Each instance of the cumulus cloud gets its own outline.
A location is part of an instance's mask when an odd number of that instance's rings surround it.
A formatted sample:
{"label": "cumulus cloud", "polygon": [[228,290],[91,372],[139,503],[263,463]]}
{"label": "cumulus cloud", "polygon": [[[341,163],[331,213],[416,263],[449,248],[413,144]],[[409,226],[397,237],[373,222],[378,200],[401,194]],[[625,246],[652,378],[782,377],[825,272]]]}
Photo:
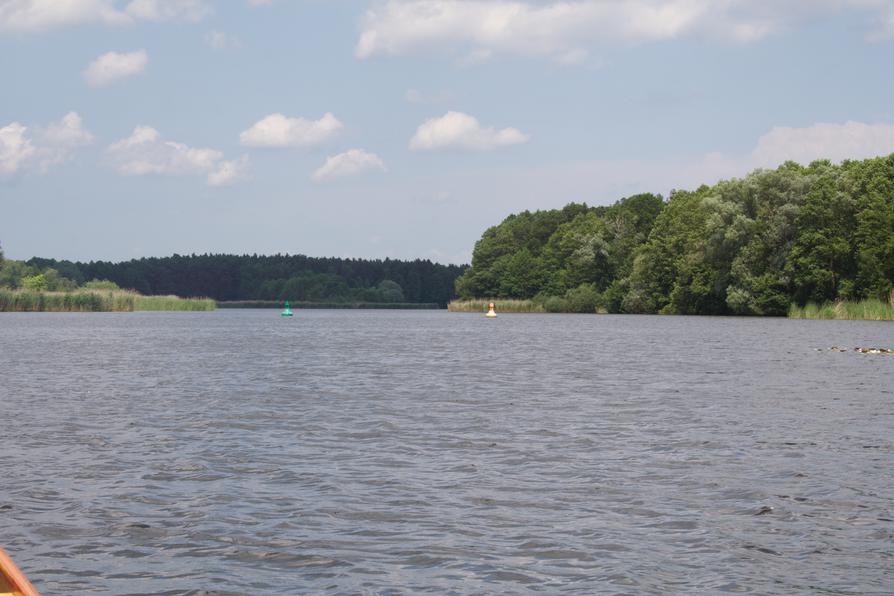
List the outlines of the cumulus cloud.
{"label": "cumulus cloud", "polygon": [[775,167],[787,160],[791,160],[806,164],[817,159],[829,159],[836,162],[846,159],[861,159],[894,153],[894,124],[871,124],[849,121],[843,124],[819,123],[805,128],[776,127],[760,138],[752,155],[753,165],[761,167]]}
{"label": "cumulus cloud", "polygon": [[93,135],[88,131],[84,129],[81,117],[75,112],[69,112],[60,121],[36,130],[37,154],[40,169],[45,171],[51,166],[69,161],[76,150],[93,142]]}
{"label": "cumulus cloud", "polygon": [[243,156],[236,160],[222,161],[208,175],[207,181],[210,186],[228,186],[247,177],[248,163],[248,156]]}
{"label": "cumulus cloud", "polygon": [[317,182],[321,182],[337,178],[351,176],[373,170],[385,171],[384,162],[376,155],[360,149],[352,149],[337,155],[328,157],[325,163],[313,173],[312,179]]}
{"label": "cumulus cloud", "polygon": [[137,126],[130,136],[107,147],[107,154],[113,166],[121,175],[136,176],[153,174],[162,175],[205,175],[208,185],[219,186],[232,183],[244,176],[248,163],[245,157],[235,161],[226,161],[221,151],[208,148],[194,148],[178,142],[163,140],[156,129],[146,126]]}
{"label": "cumulus cloud", "polygon": [[33,145],[27,135],[27,127],[17,122],[13,122],[8,125],[0,128],[0,174],[12,174],[17,172],[33,155],[35,151]]}
{"label": "cumulus cloud", "polygon": [[288,117],[276,112],[264,118],[239,135],[242,146],[277,148],[318,145],[331,138],[343,128],[342,124],[332,113],[326,113],[321,119],[314,121],[299,117]]}
{"label": "cumulus cloud", "polygon": [[427,150],[451,147],[479,150],[488,150],[503,146],[525,143],[529,137],[515,128],[506,128],[498,130],[491,127],[483,128],[476,118],[461,112],[450,111],[441,117],[430,119],[420,125],[410,142],[410,148],[414,150]]}
{"label": "cumulus cloud", "polygon": [[145,49],[128,53],[120,53],[112,51],[103,54],[90,63],[83,73],[85,80],[92,86],[104,86],[116,80],[129,77],[143,72],[148,64],[148,57]]}
{"label": "cumulus cloud", "polygon": [[0,31],[37,32],[58,28],[94,23],[113,25],[129,24],[136,20],[196,22],[211,13],[211,6],[208,0],[133,0],[126,2],[119,0],[0,0]]}
{"label": "cumulus cloud", "polygon": [[71,159],[77,149],[92,142],[93,136],[83,127],[81,118],[76,112],[69,112],[60,121],[44,126],[35,127],[32,134],[27,127],[15,121],[0,129],[0,174],[14,174],[28,169],[46,172],[51,166],[63,163]]}
{"label": "cumulus cloud", "polygon": [[526,55],[548,56],[565,63],[582,61],[589,47],[614,44],[629,45],[661,41],[694,35],[744,43],[753,42],[808,18],[831,16],[846,10],[863,12],[875,23],[876,35],[894,32],[894,2],[890,0],[793,0],[787,3],[768,0],[549,0],[542,2],[522,0],[389,0],[374,5],[366,14],[355,52],[360,59],[379,54],[402,54],[421,48],[441,47],[458,48],[473,59],[499,52]]}

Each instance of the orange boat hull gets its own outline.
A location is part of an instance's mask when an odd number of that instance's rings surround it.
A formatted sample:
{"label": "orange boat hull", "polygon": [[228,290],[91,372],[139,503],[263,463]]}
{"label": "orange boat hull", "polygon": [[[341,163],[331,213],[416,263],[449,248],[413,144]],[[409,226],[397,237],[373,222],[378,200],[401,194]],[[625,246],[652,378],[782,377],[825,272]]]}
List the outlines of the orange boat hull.
{"label": "orange boat hull", "polygon": [[15,564],[4,550],[0,547],[0,596],[39,596],[39,594],[35,589],[27,578]]}

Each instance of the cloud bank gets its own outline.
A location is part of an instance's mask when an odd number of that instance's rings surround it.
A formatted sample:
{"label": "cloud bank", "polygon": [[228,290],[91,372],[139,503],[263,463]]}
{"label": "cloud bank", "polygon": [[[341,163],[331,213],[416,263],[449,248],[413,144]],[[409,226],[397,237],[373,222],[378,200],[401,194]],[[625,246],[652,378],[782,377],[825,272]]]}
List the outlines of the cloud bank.
{"label": "cloud bank", "polygon": [[519,0],[390,0],[374,4],[366,13],[354,54],[361,59],[377,55],[399,55],[422,49],[438,48],[464,51],[473,62],[498,53],[532,56],[547,56],[564,63],[580,62],[590,48],[611,45],[629,46],[691,36],[743,43],[752,42],[811,18],[834,16],[844,10],[855,10],[866,14],[871,29],[868,35],[879,38],[894,36],[894,2],[890,0],[793,0],[786,2],[763,0],[582,0],[536,2]]}
{"label": "cloud bank", "polygon": [[165,21],[188,22],[196,22],[204,18],[212,12],[211,3],[206,0],[132,0],[126,3],[115,0],[0,0],[0,31],[31,33],[85,24],[126,25],[139,20],[161,22]]}

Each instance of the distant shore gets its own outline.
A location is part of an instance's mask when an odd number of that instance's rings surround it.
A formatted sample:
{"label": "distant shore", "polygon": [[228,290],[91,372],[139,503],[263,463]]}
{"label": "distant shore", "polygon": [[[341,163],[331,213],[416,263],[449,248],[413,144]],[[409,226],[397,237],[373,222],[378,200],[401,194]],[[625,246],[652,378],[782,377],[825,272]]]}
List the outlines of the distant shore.
{"label": "distant shore", "polygon": [[[441,305],[434,303],[389,303],[367,302],[314,302],[290,301],[290,305],[296,309],[374,309],[397,310],[429,310],[444,309]],[[221,309],[280,309],[284,306],[282,301],[271,301],[256,300],[252,301],[219,301],[216,306]]]}

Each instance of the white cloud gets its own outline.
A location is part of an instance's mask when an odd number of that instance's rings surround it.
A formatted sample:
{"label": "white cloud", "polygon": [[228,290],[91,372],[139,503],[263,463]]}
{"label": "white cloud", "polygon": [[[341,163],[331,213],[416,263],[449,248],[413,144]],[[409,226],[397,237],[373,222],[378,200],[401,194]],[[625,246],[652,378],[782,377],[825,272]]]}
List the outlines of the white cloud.
{"label": "white cloud", "polygon": [[276,112],[264,118],[245,131],[240,134],[240,141],[242,145],[252,147],[273,147],[277,148],[301,146],[311,146],[320,144],[332,137],[343,128],[342,123],[337,120],[333,114],[327,113],[319,120],[314,121],[298,117],[292,118]]}
{"label": "white cloud", "polygon": [[894,124],[872,124],[850,121],[843,124],[819,123],[805,128],[776,127],[760,138],[751,158],[754,166],[765,167],[775,167],[787,160],[793,160],[805,165],[817,159],[829,159],[836,162],[846,159],[861,159],[894,153]]}
{"label": "white cloud", "polygon": [[91,144],[93,140],[93,135],[83,128],[81,117],[75,112],[69,112],[58,122],[43,128],[38,128],[36,133],[37,151],[37,156],[41,170],[46,171],[50,166],[66,162],[72,157],[76,149]]}
{"label": "white cloud", "polygon": [[241,48],[242,44],[241,40],[234,36],[217,30],[212,30],[205,35],[204,39],[206,44],[215,50],[236,49]]}
{"label": "white cloud", "polygon": [[2,0],[0,4],[0,30],[32,32],[67,26],[98,22],[109,24],[119,24],[129,22],[129,17],[117,9],[111,0],[22,0]]}
{"label": "white cloud", "polygon": [[201,20],[212,12],[210,5],[204,0],[132,0],[127,6],[126,11],[128,15],[138,19],[153,21],[168,21],[197,22]]}
{"label": "white cloud", "polygon": [[33,155],[35,151],[30,139],[26,135],[28,128],[17,122],[13,122],[7,126],[0,128],[0,174],[12,174],[17,172]]}
{"label": "white cloud", "polygon": [[209,0],[133,0],[126,3],[119,0],[0,0],[0,31],[37,32],[64,27],[95,23],[110,25],[119,25],[132,23],[136,20],[197,22],[212,12]]}
{"label": "white cloud", "polygon": [[60,121],[44,127],[36,127],[31,136],[28,128],[16,121],[0,129],[0,174],[14,174],[25,169],[35,169],[45,173],[51,166],[66,162],[73,156],[75,150],[92,142],[93,136],[83,128],[80,116],[74,112],[69,112]]}
{"label": "white cloud", "polygon": [[219,186],[231,183],[243,176],[247,167],[247,157],[234,161],[226,161],[222,152],[214,149],[206,148],[194,148],[178,142],[162,140],[158,131],[149,126],[137,126],[130,136],[109,146],[107,150],[107,154],[112,164],[120,174],[134,176],[154,174],[163,175],[205,175],[209,185]]}
{"label": "white cloud", "polygon": [[272,0],[247,0],[249,5],[253,6],[253,7],[269,5],[272,4]]}
{"label": "white cloud", "polygon": [[103,54],[90,63],[83,73],[85,79],[91,86],[104,86],[116,80],[129,77],[143,72],[148,64],[148,57],[145,49],[128,53],[108,52]]}
{"label": "white cloud", "polygon": [[212,186],[227,186],[245,178],[247,176],[248,164],[248,156],[243,156],[237,160],[233,160],[220,162],[216,168],[208,174],[208,184]]}
{"label": "white cloud", "polygon": [[420,125],[410,142],[410,148],[414,150],[426,150],[453,147],[480,150],[489,150],[497,147],[525,143],[529,137],[515,128],[506,128],[499,130],[492,128],[483,128],[477,119],[469,115],[459,112],[449,111],[442,117],[430,119]]}
{"label": "white cloud", "polygon": [[366,14],[355,52],[360,59],[379,54],[402,54],[421,48],[457,48],[467,55],[466,61],[480,60],[498,52],[534,56],[549,56],[564,63],[582,61],[588,48],[607,45],[630,45],[668,40],[693,35],[743,43],[752,42],[810,18],[833,17],[846,10],[863,12],[875,23],[876,35],[894,34],[894,2],[890,0],[792,0],[785,2],[766,0],[552,0],[538,2],[519,0],[389,0],[374,5]]}
{"label": "white cloud", "polygon": [[318,183],[336,178],[356,175],[371,170],[385,171],[385,166],[382,160],[376,155],[360,149],[352,149],[342,153],[328,158],[322,167],[314,172],[312,179]]}

